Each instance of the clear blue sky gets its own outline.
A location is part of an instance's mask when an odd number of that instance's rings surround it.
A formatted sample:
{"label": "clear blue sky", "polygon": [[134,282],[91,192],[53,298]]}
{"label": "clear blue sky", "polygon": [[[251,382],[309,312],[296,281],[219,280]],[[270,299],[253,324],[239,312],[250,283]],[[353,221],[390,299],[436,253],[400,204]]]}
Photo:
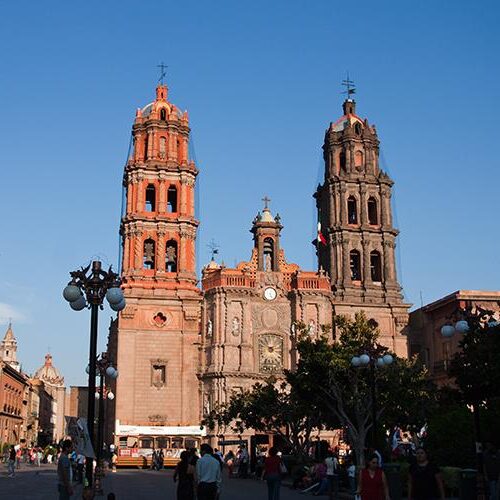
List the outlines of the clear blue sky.
{"label": "clear blue sky", "polygon": [[[0,194],[2,241],[0,249],[0,327],[2,336],[11,315],[24,369],[31,372],[41,364],[49,347],[68,384],[84,384],[88,352],[89,313],[70,311],[60,294],[71,270],[99,255],[105,263],[117,263],[122,174],[135,109],[153,100],[159,61],[167,63],[171,101],[189,111],[198,166],[201,226],[199,242],[199,263],[209,260],[208,242],[212,237],[221,245],[221,256],[229,266],[248,257],[251,249],[250,225],[265,193],[272,198],[272,211],[279,211],[285,226],[282,243],[289,260],[309,269],[316,267],[311,242],[315,222],[312,196],[319,177],[322,139],[326,127],[341,114],[340,82],[348,69],[358,86],[358,113],[377,125],[385,167],[396,182],[395,201],[399,230],[400,278],[407,300],[419,306],[421,290],[425,303],[457,289],[500,289],[498,217],[499,154],[497,150],[500,80],[498,19],[500,12],[498,1],[341,2],[337,1],[138,1],[74,2],[2,2],[0,9],[1,74],[0,81],[1,126],[0,141],[2,171]],[[103,348],[111,311],[101,313],[100,337]]]}

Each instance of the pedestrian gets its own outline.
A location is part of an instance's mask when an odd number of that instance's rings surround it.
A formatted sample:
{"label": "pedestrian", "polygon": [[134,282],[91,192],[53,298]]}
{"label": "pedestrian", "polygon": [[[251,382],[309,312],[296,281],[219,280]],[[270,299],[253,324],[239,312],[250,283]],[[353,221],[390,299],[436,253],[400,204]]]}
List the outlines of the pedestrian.
{"label": "pedestrian", "polygon": [[231,478],[233,475],[233,470],[235,459],[235,455],[234,453],[231,449],[226,455],[224,460],[227,466],[228,472],[228,478]]}
{"label": "pedestrian", "polygon": [[72,479],[72,470],[70,461],[68,456],[71,452],[73,447],[71,440],[68,439],[63,441],[61,453],[58,462],[57,472],[58,478],[58,482],[59,500],[69,500],[73,494]]}
{"label": "pedestrian", "polygon": [[174,482],[177,482],[177,500],[194,500],[194,474],[195,470],[194,466],[189,463],[190,459],[190,455],[188,451],[184,450],[180,456],[180,461],[176,466],[173,478]]}
{"label": "pedestrian", "polygon": [[16,451],[16,468],[19,469],[20,469],[21,466],[22,450],[21,448],[20,445]]}
{"label": "pedestrian", "polygon": [[201,458],[196,461],[196,473],[198,482],[197,491],[197,500],[216,500],[218,492],[220,488],[222,478],[221,473],[221,468],[218,461],[212,456],[213,450],[211,446],[206,443],[203,443],[200,448],[201,454]]}
{"label": "pedestrian", "polygon": [[379,458],[374,454],[370,456],[370,457],[366,467],[360,471],[358,482],[357,494],[361,496],[361,500],[390,500],[389,491],[386,477],[379,465]]}
{"label": "pedestrian", "polygon": [[484,458],[484,471],[486,480],[488,484],[489,500],[498,500],[499,496],[500,461],[500,453],[492,443],[486,443]]}
{"label": "pedestrian", "polygon": [[164,466],[164,454],[163,449],[160,449],[159,455],[158,456],[158,460],[159,470],[162,470]]}
{"label": "pedestrian", "polygon": [[83,482],[85,460],[85,456],[79,453],[76,458],[76,467],[77,477],[76,479],[81,485]]}
{"label": "pedestrian", "polygon": [[408,487],[408,500],[444,500],[445,496],[444,487],[439,468],[434,464],[429,461],[427,453],[423,447],[416,448],[415,456],[416,462],[410,467]]}
{"label": "pedestrian", "polygon": [[277,450],[273,445],[268,452],[268,457],[265,458],[264,467],[262,478],[266,480],[268,489],[268,500],[279,500],[280,496],[282,461],[277,452]]}
{"label": "pedestrian", "polygon": [[351,458],[348,461],[347,472],[349,487],[350,492],[353,496],[354,495],[356,491],[356,466]]}
{"label": "pedestrian", "polygon": [[11,446],[9,451],[8,464],[8,477],[15,477],[15,472],[16,452],[14,446]]}
{"label": "pedestrian", "polygon": [[238,476],[241,478],[246,478],[248,473],[249,455],[245,445],[243,444],[242,444],[239,449],[238,456]]}
{"label": "pedestrian", "polygon": [[[313,494],[317,496],[324,495],[327,491],[331,498],[338,498],[338,477],[337,473],[338,467],[338,461],[333,452],[329,450],[325,459],[324,464],[326,468],[326,474],[321,480],[320,485],[318,491]],[[335,496],[332,495],[335,493]]]}

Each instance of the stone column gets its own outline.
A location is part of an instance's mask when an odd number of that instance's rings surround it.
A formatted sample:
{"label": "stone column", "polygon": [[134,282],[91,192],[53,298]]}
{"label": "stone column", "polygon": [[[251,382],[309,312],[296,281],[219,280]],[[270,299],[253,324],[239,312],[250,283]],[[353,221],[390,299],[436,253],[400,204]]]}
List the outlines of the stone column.
{"label": "stone column", "polygon": [[366,185],[361,185],[360,190],[360,221],[362,226],[363,226],[367,225],[368,221],[367,206],[367,198],[366,194],[367,192]]}
{"label": "stone column", "polygon": [[136,229],[133,234],[134,234],[134,248],[135,266],[134,266],[137,271],[142,269],[143,246],[142,235],[142,230]]}
{"label": "stone column", "polygon": [[186,272],[186,261],[187,239],[188,233],[182,229],[179,234],[178,253],[177,259],[178,261],[178,272]]}
{"label": "stone column", "polygon": [[180,189],[178,193],[178,201],[177,199],[178,207],[178,211],[180,215],[187,215],[187,190],[188,180],[186,176],[181,176],[180,181]]}
{"label": "stone column", "polygon": [[144,178],[142,174],[138,174],[137,176],[136,191],[136,204],[135,211],[138,212],[143,212],[145,209],[144,203],[145,191],[144,182]]}
{"label": "stone column", "polygon": [[390,191],[388,187],[383,184],[380,188],[380,207],[382,227],[385,228],[389,228],[391,225],[391,219],[390,214],[391,210],[390,205]]}
{"label": "stone column", "polygon": [[148,137],[148,149],[146,153],[146,156],[148,160],[152,158],[153,150],[153,135],[151,130],[149,130],[147,131]]}
{"label": "stone column", "polygon": [[371,274],[370,251],[370,242],[363,239],[362,243],[363,273],[362,279],[365,286],[372,283]]}
{"label": "stone column", "polygon": [[390,242],[386,240],[383,243],[383,255],[384,263],[383,261],[384,274],[383,278],[386,283],[390,283],[392,281],[391,276],[391,252],[390,250],[391,242]]}
{"label": "stone column", "polygon": [[340,207],[340,221],[342,226],[348,225],[347,224],[347,208],[346,203],[347,205],[346,194],[346,187],[345,185],[341,185],[339,190],[338,192],[338,196]]}
{"label": "stone column", "polygon": [[167,194],[166,189],[167,191],[166,179],[165,174],[160,173],[159,176],[159,200],[158,213],[165,213],[167,210],[167,205],[166,207],[167,202],[166,197],[167,199]]}
{"label": "stone column", "polygon": [[166,258],[165,253],[165,246],[166,242],[165,237],[166,233],[163,228],[157,231],[157,237],[156,260],[156,270],[159,272],[165,272],[165,262]]}
{"label": "stone column", "polygon": [[127,174],[126,183],[127,194],[126,192],[127,199],[127,204],[126,213],[129,214],[132,212],[133,208],[133,187],[132,176],[129,172],[129,174]]}
{"label": "stone column", "polygon": [[129,228],[128,226],[124,226],[123,231],[123,260],[122,269],[127,272],[130,268],[129,262],[130,250],[130,239],[129,232],[130,234]]}
{"label": "stone column", "polygon": [[342,244],[342,271],[343,281],[344,285],[350,285],[352,280],[351,279],[350,261],[349,248],[349,240],[344,238],[343,237]]}

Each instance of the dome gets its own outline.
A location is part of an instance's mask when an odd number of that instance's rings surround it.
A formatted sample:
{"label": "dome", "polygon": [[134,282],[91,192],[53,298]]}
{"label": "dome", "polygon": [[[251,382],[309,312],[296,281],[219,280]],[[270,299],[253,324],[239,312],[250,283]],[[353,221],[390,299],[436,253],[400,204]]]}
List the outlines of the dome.
{"label": "dome", "polygon": [[337,132],[344,130],[348,123],[352,126],[356,123],[359,123],[364,128],[364,124],[361,118],[356,115],[352,114],[348,114],[343,116],[331,125],[331,130]]}
{"label": "dome", "polygon": [[53,366],[52,361],[52,357],[49,353],[45,357],[45,364],[36,371],[34,377],[42,381],[47,384],[57,386],[64,386],[64,378],[57,369]]}
{"label": "dome", "polygon": [[265,208],[264,208],[262,213],[261,222],[275,222],[275,220],[270,211],[267,207]]}

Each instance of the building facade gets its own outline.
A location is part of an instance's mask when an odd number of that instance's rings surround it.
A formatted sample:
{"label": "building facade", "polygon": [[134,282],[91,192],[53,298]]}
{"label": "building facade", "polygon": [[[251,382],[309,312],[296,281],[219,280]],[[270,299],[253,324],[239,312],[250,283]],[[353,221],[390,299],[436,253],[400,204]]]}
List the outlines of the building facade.
{"label": "building facade", "polygon": [[327,129],[324,143],[325,175],[315,194],[320,222],[317,245],[319,267],[314,271],[306,271],[287,261],[280,243],[281,221],[279,215],[273,216],[267,204],[254,220],[251,230],[254,242],[250,260],[231,268],[212,262],[203,269],[201,289],[197,287],[195,244],[198,222],[195,217],[194,190],[198,169],[188,155],[189,117],[168,100],[167,86],[158,84],[155,100],[137,112],[132,130],[133,150],[125,168],[123,181],[126,192],[126,207],[120,227],[123,245],[122,276],[127,305],[111,325],[108,346],[109,357],[116,362],[120,375],[112,385],[116,403],[112,410],[118,435],[122,426],[198,427],[201,419],[216,403],[227,401],[232,394],[295,365],[296,324],[305,323],[311,336],[319,336],[321,325],[331,325],[335,314],[351,315],[361,310],[378,322],[382,333],[381,341],[400,356],[407,356],[405,330],[409,305],[404,303],[396,274],[394,249],[398,232],[393,225],[390,201],[392,181],[379,167],[378,156],[379,143],[375,127],[356,115],[354,100],[344,102],[344,115]]}
{"label": "building facade", "polygon": [[51,407],[50,411],[52,414],[50,418],[52,429],[52,436],[50,436],[49,429],[44,429],[46,439],[52,442],[57,442],[64,438],[65,432],[65,418],[64,420],[66,405],[66,389],[64,383],[64,378],[53,364],[53,360],[52,356],[49,352],[45,357],[45,363],[35,373],[33,377],[33,381],[36,385],[36,380],[43,382],[43,390],[50,394],[50,399],[45,398],[41,399],[46,408],[42,412],[47,413],[49,403]]}

